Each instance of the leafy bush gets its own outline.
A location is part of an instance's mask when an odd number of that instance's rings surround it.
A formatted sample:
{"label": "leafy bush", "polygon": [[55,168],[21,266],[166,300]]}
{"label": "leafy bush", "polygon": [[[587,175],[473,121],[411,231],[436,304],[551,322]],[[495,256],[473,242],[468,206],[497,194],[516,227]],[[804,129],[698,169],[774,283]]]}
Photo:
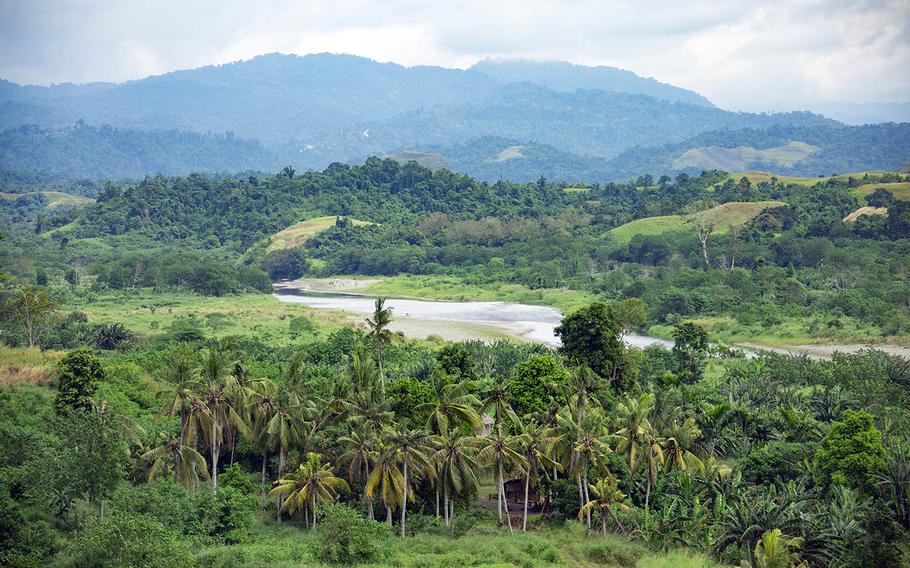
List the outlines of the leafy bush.
{"label": "leafy bush", "polygon": [[152,516],[127,513],[108,518],[105,522],[91,520],[77,533],[65,565],[76,567],[91,566],[101,568],[119,568],[127,566],[134,568],[184,568],[193,565],[193,560],[186,545],[177,534]]}
{"label": "leafy bush", "polygon": [[798,478],[803,471],[799,466],[804,460],[811,459],[814,444],[772,441],[754,449],[740,459],[737,467],[742,471],[743,479],[753,483],[771,483],[777,480],[787,481]]}
{"label": "leafy bush", "polygon": [[386,557],[389,551],[390,532],[387,526],[382,523],[364,518],[358,511],[344,505],[330,505],[323,509],[324,519],[321,524],[320,545],[316,553],[321,560],[335,564],[346,565],[378,561]]}

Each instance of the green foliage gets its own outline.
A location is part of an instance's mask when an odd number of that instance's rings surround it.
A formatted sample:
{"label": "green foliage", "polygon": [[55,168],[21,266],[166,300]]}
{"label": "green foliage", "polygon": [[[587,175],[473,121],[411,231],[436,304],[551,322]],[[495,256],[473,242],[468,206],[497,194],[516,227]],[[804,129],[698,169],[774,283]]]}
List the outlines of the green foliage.
{"label": "green foliage", "polygon": [[796,479],[805,472],[804,462],[812,460],[814,444],[776,441],[770,441],[754,448],[738,460],[738,469],[743,472],[743,479],[753,483],[768,484],[780,481],[784,482]]}
{"label": "green foliage", "polygon": [[68,354],[58,363],[56,385],[57,394],[54,405],[58,413],[63,413],[70,410],[90,410],[92,406],[92,399],[99,385],[105,378],[105,373],[100,360],[90,351],[86,349],[79,349]]}
{"label": "green foliage", "polygon": [[546,412],[555,403],[560,402],[564,399],[563,393],[568,383],[568,371],[551,355],[536,355],[514,366],[509,384],[509,402],[517,415],[522,416],[532,413]]}
{"label": "green foliage", "polygon": [[687,382],[691,383],[700,379],[704,371],[709,343],[707,332],[701,326],[688,322],[675,325],[673,332],[674,345],[672,349],[679,371]]}
{"label": "green foliage", "polygon": [[323,509],[323,519],[320,530],[320,546],[317,551],[318,556],[325,562],[342,565],[352,565],[380,561],[388,555],[391,533],[388,527],[379,522],[366,519],[357,511],[344,505],[329,505]]}
{"label": "green foliage", "polygon": [[622,328],[622,324],[613,309],[603,302],[596,302],[574,312],[565,318],[554,331],[561,340],[560,352],[575,364],[586,366],[618,388],[622,380],[629,370],[625,368],[627,363],[625,349],[619,338]]}
{"label": "green foliage", "polygon": [[126,566],[137,568],[182,568],[193,565],[192,557],[186,544],[177,533],[149,515],[124,513],[104,521],[89,520],[84,527],[80,529],[73,541],[64,566],[96,566],[100,568],[120,568]]}
{"label": "green foliage", "polygon": [[464,343],[452,343],[443,347],[436,355],[437,367],[446,374],[453,378],[465,380],[473,380],[478,378],[477,364],[474,358]]}
{"label": "green foliage", "polygon": [[858,489],[868,494],[874,493],[874,477],[885,469],[885,449],[883,445],[881,433],[875,428],[871,415],[863,411],[845,410],[843,421],[833,423],[815,453],[814,462],[814,472],[816,480],[826,491],[833,485],[842,485]]}

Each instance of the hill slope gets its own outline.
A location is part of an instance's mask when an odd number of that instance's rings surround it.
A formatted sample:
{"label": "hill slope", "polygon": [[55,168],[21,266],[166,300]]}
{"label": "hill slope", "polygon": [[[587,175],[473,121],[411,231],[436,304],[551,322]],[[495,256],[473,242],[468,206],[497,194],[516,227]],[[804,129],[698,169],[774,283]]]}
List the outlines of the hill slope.
{"label": "hill slope", "polygon": [[711,223],[714,227],[714,232],[721,234],[728,232],[731,226],[740,226],[752,219],[767,208],[786,205],[779,201],[762,201],[760,202],[729,202],[704,211],[687,215],[673,215],[643,218],[625,224],[611,230],[607,233],[619,243],[627,243],[636,235],[646,235],[655,236],[671,231],[680,231],[690,229],[694,223]]}

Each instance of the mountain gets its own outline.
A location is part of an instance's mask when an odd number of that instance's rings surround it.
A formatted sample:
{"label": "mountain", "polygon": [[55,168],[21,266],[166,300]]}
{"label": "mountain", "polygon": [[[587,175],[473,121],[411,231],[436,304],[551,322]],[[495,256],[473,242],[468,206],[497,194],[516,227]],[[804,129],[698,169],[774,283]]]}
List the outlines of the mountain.
{"label": "mountain", "polygon": [[700,94],[649,78],[643,78],[630,71],[604,66],[591,67],[556,61],[541,62],[525,60],[493,59],[485,59],[472,66],[470,70],[482,73],[504,84],[511,83],[528,82],[543,86],[556,91],[569,92],[581,89],[588,90],[598,90],[618,93],[647,95],[657,99],[713,107],[712,103]]}
{"label": "mountain", "polygon": [[[409,151],[441,154],[434,161],[488,179],[528,180],[540,177],[602,182],[642,173],[645,166],[668,170],[684,152],[710,147],[729,148],[728,139],[756,137],[747,133],[799,128],[803,132],[846,128],[841,122],[807,112],[764,114],[724,111],[700,95],[619,69],[546,62],[484,60],[466,70],[427,66],[409,67],[347,55],[320,54],[304,56],[270,54],[239,62],[175,72],[124,83],[63,84],[44,87],[0,83],[0,170],[95,178],[253,170],[275,171],[288,164],[299,170],[321,169],[333,162],[357,163],[372,155],[395,155]],[[807,135],[785,139],[769,134],[776,141],[738,144],[753,148],[750,160],[768,148],[797,142],[818,146],[823,149],[799,167],[823,164],[840,172],[858,161],[880,169],[893,162],[908,163],[907,146],[880,147],[877,154],[854,160],[846,147],[829,154]],[[522,146],[513,159],[499,159],[499,153],[511,146]],[[676,164],[692,170],[699,162]]]}

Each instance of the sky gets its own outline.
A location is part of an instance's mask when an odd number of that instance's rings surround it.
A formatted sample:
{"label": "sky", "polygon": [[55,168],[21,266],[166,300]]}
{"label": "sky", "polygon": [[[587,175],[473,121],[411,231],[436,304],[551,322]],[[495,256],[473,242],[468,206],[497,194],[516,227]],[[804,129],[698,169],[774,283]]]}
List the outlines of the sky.
{"label": "sky", "polygon": [[463,1],[263,0],[252,2],[229,0],[0,0],[0,78],[19,83],[44,84],[65,82],[124,81],[175,70],[236,61],[271,52],[303,54],[319,52],[349,53],[410,66],[422,64],[464,68],[485,57],[563,60],[581,64],[615,66],[702,93],[720,107],[732,110],[775,111],[811,108],[832,102],[869,103],[910,103],[910,0],[853,1],[803,0],[647,1],[469,0]]}

